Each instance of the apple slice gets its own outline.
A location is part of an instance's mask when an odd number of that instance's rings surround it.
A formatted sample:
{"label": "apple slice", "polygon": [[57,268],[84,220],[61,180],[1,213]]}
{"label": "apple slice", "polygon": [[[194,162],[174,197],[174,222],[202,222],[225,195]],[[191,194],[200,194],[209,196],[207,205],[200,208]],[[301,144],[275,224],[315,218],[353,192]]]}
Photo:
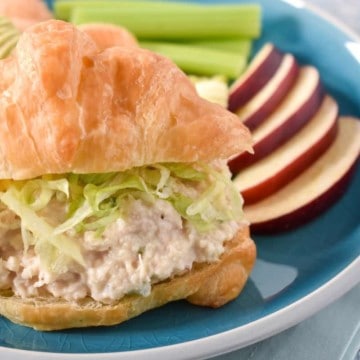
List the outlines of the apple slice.
{"label": "apple slice", "polygon": [[259,201],[275,192],[287,184],[313,163],[331,144],[334,140],[337,133],[338,105],[331,97],[326,96],[320,108],[312,118],[300,131],[284,144],[266,157],[241,171],[234,179],[235,186],[242,194],[247,205]]}
{"label": "apple slice", "polygon": [[357,160],[360,154],[360,120],[349,117],[339,119],[339,132],[334,142],[322,156],[310,167],[281,190],[259,202],[244,207],[245,216],[251,223],[252,231],[260,233],[269,233],[282,231],[290,229],[312,219],[330,206],[344,193],[354,171],[356,166]]}
{"label": "apple slice", "polygon": [[289,139],[306,124],[307,121],[316,113],[320,106],[324,97],[324,92],[320,80],[319,72],[313,67],[308,66],[301,69],[297,80],[291,90],[274,112],[257,128],[253,131],[254,150],[254,154],[244,152],[229,161],[229,167],[234,174],[249,165],[263,158]]}
{"label": "apple slice", "polygon": [[253,130],[274,111],[279,104],[284,98],[294,84],[297,78],[299,72],[299,68],[294,56],[290,54],[286,54],[283,58],[279,67],[273,76],[263,88],[245,104],[235,112],[247,127],[251,130]]}
{"label": "apple slice", "polygon": [[280,65],[283,55],[279,50],[277,50],[273,44],[268,43],[264,45],[251,62],[245,72],[241,75],[239,79],[234,82],[230,88],[228,110],[233,111],[238,109],[254,96],[272,77]]}

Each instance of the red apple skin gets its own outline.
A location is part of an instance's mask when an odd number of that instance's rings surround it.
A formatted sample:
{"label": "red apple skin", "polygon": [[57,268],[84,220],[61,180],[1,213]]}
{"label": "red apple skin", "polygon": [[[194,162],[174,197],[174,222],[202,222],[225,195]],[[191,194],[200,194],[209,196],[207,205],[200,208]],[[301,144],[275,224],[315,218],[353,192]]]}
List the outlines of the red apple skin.
{"label": "red apple skin", "polygon": [[291,68],[291,70],[268,100],[255,112],[250,116],[243,121],[246,126],[252,131],[264,121],[276,108],[285,97],[288,92],[295,83],[299,72],[299,65],[295,62]]}
{"label": "red apple skin", "polygon": [[[261,234],[274,234],[292,230],[311,221],[328,209],[343,196],[347,189],[355,172],[358,161],[355,162],[346,173],[325,192],[312,201],[290,213],[285,214],[275,219],[272,219],[264,222],[251,224],[251,229],[252,233]],[[246,206],[245,211],[246,213]]]}
{"label": "red apple skin", "polygon": [[296,177],[320,157],[325,152],[335,139],[338,131],[338,121],[335,121],[333,125],[326,134],[294,161],[281,171],[265,181],[255,186],[242,191],[242,195],[246,205],[255,203],[276,192]]}
{"label": "red apple skin", "polygon": [[[237,87],[235,80],[234,84],[230,90],[228,105],[228,110],[234,112],[242,106],[254,96],[271,78],[279,67],[284,54],[277,50],[274,45],[272,49],[268,55],[259,65],[247,80]],[[240,76],[239,80],[242,78]]]}
{"label": "red apple skin", "polygon": [[284,123],[263,139],[253,146],[254,154],[252,154],[245,152],[230,160],[228,164],[231,171],[234,174],[238,173],[242,169],[250,165],[263,158],[284,143],[307,123],[307,121],[313,117],[323,101],[325,93],[320,81],[312,96],[291,116]]}

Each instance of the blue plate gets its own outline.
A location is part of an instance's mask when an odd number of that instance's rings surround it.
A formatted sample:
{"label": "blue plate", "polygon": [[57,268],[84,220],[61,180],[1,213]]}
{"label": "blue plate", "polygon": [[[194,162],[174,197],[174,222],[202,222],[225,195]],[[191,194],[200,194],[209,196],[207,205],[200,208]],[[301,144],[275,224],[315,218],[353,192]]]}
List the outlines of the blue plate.
{"label": "blue plate", "polygon": [[[98,359],[101,352],[101,359],[144,358],[148,359],[195,358],[209,356],[242,347],[274,334],[304,319],[337,298],[357,283],[360,279],[360,169],[358,169],[350,188],[338,203],[316,220],[296,230],[282,235],[255,237],[258,249],[258,260],[250,280],[238,299],[218,310],[213,310],[192,306],[185,302],[177,302],[149,312],[120,326],[43,333],[15,325],[4,319],[0,319],[0,337],[1,353],[8,359],[49,359],[49,352],[54,352],[52,359],[58,359],[83,357],[79,353],[87,353],[86,359]],[[360,43],[350,34],[341,30],[306,7],[298,0],[294,1],[257,0],[263,7],[263,35],[256,45],[256,49],[269,40],[281,49],[295,54],[301,63],[314,65],[320,70],[325,87],[339,101],[341,113],[360,117]]]}

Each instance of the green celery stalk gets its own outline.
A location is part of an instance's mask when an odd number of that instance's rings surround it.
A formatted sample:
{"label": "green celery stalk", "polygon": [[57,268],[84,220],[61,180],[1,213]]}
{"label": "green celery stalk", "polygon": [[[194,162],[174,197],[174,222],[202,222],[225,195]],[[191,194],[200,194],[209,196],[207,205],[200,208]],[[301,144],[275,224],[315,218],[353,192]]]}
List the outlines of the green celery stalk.
{"label": "green celery stalk", "polygon": [[162,6],[156,7],[136,6],[137,1],[134,1],[133,6],[99,7],[93,7],[88,4],[86,7],[75,7],[72,12],[71,21],[76,24],[96,22],[111,23],[126,27],[140,39],[175,40],[214,39],[234,37],[244,37],[255,38],[260,35],[261,27],[261,7],[255,4],[223,5],[195,6],[193,5],[172,6],[172,3],[167,3]]}
{"label": "green celery stalk", "polygon": [[219,50],[230,52],[234,52],[240,55],[244,56],[248,58],[251,52],[252,48],[252,39],[242,39],[231,39],[209,40],[199,40],[191,41],[187,44],[194,46]]}
{"label": "green celery stalk", "polygon": [[73,10],[78,7],[82,8],[89,7],[112,9],[116,8],[133,7],[148,7],[155,8],[161,6],[165,6],[166,8],[179,6],[181,7],[196,6],[196,4],[180,3],[174,2],[170,2],[166,0],[124,0],[59,0],[54,1],[54,13],[56,18],[64,20],[70,20],[71,16]]}
{"label": "green celery stalk", "polygon": [[0,59],[2,59],[8,56],[16,46],[17,43],[20,36],[20,31],[17,29],[15,27],[9,19],[5,17],[0,17]]}
{"label": "green celery stalk", "polygon": [[19,34],[12,34],[4,40],[2,36],[0,38],[0,59],[6,58],[13,50],[16,46],[17,43],[19,39]]}
{"label": "green celery stalk", "polygon": [[218,75],[222,75],[229,79],[237,78],[243,71],[246,67],[247,61],[246,57],[233,52],[229,52],[176,43],[152,42],[144,41],[139,44],[145,48],[169,58],[173,61],[185,72],[189,74],[208,76]]}

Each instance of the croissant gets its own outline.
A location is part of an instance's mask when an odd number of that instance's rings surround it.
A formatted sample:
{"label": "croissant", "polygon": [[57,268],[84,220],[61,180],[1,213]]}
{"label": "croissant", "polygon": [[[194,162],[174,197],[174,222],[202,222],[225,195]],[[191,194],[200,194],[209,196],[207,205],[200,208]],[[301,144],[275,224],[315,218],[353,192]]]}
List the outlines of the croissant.
{"label": "croissant", "polygon": [[238,296],[248,278],[256,257],[256,247],[250,237],[248,224],[241,214],[242,199],[233,186],[226,164],[227,158],[244,151],[251,151],[252,140],[248,129],[232,114],[220,106],[201,99],[187,76],[166,58],[135,46],[99,46],[89,34],[65,22],[50,20],[32,26],[23,33],[12,56],[0,62],[0,219],[4,229],[0,233],[0,313],[15,322],[42,330],[116,324],[171,301],[185,299],[196,305],[218,307]]}

